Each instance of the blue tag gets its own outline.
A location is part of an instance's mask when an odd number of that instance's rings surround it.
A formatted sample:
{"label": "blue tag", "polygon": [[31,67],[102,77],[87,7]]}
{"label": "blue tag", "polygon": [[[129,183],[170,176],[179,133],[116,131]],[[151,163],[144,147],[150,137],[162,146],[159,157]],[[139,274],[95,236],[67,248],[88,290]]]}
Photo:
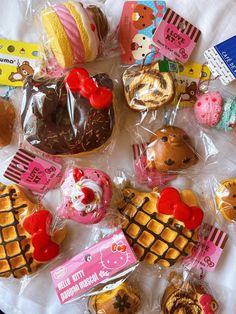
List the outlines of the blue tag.
{"label": "blue tag", "polygon": [[236,36],[233,36],[233,37],[221,43],[220,43],[213,47],[208,49],[204,54],[206,59],[207,59],[209,68],[210,68],[213,75],[215,76],[219,76],[220,79],[223,84],[226,85],[236,79]]}

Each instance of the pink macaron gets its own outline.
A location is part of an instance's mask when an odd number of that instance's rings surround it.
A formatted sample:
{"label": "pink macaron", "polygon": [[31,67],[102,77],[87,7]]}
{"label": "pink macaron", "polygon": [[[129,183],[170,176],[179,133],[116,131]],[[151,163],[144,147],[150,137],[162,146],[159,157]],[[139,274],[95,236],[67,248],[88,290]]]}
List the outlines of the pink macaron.
{"label": "pink macaron", "polygon": [[222,114],[223,106],[223,99],[220,93],[218,92],[209,92],[199,97],[197,101],[194,106],[194,111],[196,119],[199,123],[203,125],[212,127],[218,124],[220,120]]}
{"label": "pink macaron", "polygon": [[112,195],[112,183],[110,178],[104,171],[88,168],[81,169],[79,168],[73,168],[66,171],[64,181],[61,187],[63,195],[63,200],[62,204],[58,209],[59,217],[66,219],[70,219],[83,224],[95,224],[102,220],[111,201]]}

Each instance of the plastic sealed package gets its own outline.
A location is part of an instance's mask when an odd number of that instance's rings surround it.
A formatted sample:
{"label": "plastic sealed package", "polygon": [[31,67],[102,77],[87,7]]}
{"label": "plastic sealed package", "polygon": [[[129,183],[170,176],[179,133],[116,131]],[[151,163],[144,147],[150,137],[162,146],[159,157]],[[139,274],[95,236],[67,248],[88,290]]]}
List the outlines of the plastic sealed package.
{"label": "plastic sealed package", "polygon": [[183,312],[192,313],[210,313],[208,314],[220,313],[220,304],[213,293],[212,290],[206,282],[198,278],[193,274],[186,272],[172,272],[168,279],[169,282],[164,292],[161,302],[162,313],[165,314]]}
{"label": "plastic sealed package", "polygon": [[66,233],[65,225],[63,224],[39,203],[32,202],[22,189],[22,188],[14,184],[7,186],[1,183],[1,227],[1,255],[0,276],[6,278],[13,277],[19,279],[23,279],[27,276],[35,275],[39,268],[46,264],[59,255],[60,251],[60,245],[64,240]]}
{"label": "plastic sealed package", "polygon": [[112,200],[112,182],[109,176],[104,172],[100,170],[91,168],[71,167],[66,169],[64,176],[62,180],[61,189],[63,195],[63,199],[57,210],[59,216],[64,219],[70,219],[83,224],[95,224],[99,222],[104,218]]}
{"label": "plastic sealed package", "polygon": [[82,154],[93,152],[106,147],[110,144],[115,129],[116,119],[116,102],[113,96],[113,83],[107,73],[100,73],[90,77],[89,73],[83,68],[74,68],[65,76],[58,79],[48,78],[36,79],[29,77],[24,86],[24,93],[21,116],[21,119],[24,137],[28,143],[44,152],[52,155],[71,156],[75,157]]}
{"label": "plastic sealed package", "polygon": [[44,51],[45,65],[48,71],[54,72],[55,76],[59,73],[76,65],[94,61],[98,57],[104,58],[109,56],[113,56],[117,54],[117,43],[115,37],[116,30],[114,29],[109,16],[106,11],[106,6],[99,1],[59,1],[47,1],[47,5],[43,4],[35,6],[32,3],[28,8],[28,14],[31,13],[31,19],[35,19],[35,10],[38,18],[37,23],[40,30],[42,45]]}
{"label": "plastic sealed package", "polygon": [[[212,225],[215,221],[215,217],[209,213],[208,208],[198,176],[190,177],[184,177],[174,181],[169,187],[163,188],[156,187],[152,190],[146,191],[138,186],[129,182],[124,184],[120,201],[117,206],[118,211],[123,217],[122,228],[126,236],[138,259],[150,265],[159,265],[163,271],[166,269],[174,267],[179,264],[189,265],[190,269],[192,268],[191,264],[195,258],[193,254],[203,231],[203,221]],[[122,181],[122,178],[117,177],[115,181]]]}

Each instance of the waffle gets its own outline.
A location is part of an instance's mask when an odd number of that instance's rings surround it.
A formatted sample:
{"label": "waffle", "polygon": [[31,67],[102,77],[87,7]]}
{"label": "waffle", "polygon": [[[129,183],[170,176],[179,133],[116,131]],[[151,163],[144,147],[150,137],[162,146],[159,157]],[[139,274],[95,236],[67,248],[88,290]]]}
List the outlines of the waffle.
{"label": "waffle", "polygon": [[138,111],[143,110],[154,110],[160,107],[171,103],[175,96],[175,89],[172,74],[165,72],[159,72],[159,66],[158,62],[149,65],[141,66],[136,66],[128,69],[124,72],[123,77],[123,81],[125,94],[127,102],[130,108]]}
{"label": "waffle", "polygon": [[22,224],[25,218],[32,214],[35,210],[36,204],[31,202],[17,185],[5,186],[1,184],[0,199],[0,277],[8,277],[12,276],[16,278],[20,278],[25,275],[35,272],[41,263],[36,261],[33,257],[33,253],[34,249],[31,242],[31,235],[26,232],[23,227]]}
{"label": "waffle", "polygon": [[173,275],[173,280],[170,284],[166,289],[163,296],[161,303],[162,311],[163,314],[182,314],[186,313],[191,314],[201,314],[210,313],[214,313],[218,310],[219,306],[213,297],[209,294],[207,292],[204,286],[198,282],[188,279],[184,282],[180,276]]}
{"label": "waffle", "polygon": [[[137,257],[141,261],[145,261],[150,264],[154,264],[158,263],[165,267],[169,267],[175,264],[181,257],[185,257],[191,255],[193,247],[196,245],[198,236],[197,230],[191,231],[187,229],[183,226],[183,223],[173,218],[172,216],[158,213],[156,207],[158,196],[158,192],[140,192],[130,188],[123,190],[123,200],[119,207],[119,211],[124,217],[124,221],[122,227],[127,239],[134,251]],[[188,206],[196,205],[196,198],[193,192],[189,190],[181,191],[181,198]]]}

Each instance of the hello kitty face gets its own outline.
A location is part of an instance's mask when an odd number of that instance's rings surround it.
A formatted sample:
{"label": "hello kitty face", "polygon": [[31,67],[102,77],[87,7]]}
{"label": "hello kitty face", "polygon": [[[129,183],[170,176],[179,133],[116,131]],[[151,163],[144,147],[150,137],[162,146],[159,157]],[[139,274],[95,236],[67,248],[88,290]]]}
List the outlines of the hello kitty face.
{"label": "hello kitty face", "polygon": [[[129,254],[127,253],[127,249],[126,245],[121,242],[117,242],[119,243],[113,243],[111,247],[110,246],[109,254],[107,254],[108,248],[109,247],[102,247],[100,252],[101,256],[101,263],[104,269],[117,269],[122,268],[128,263],[129,259]],[[106,251],[106,255],[105,257],[105,253]]]}
{"label": "hello kitty face", "polygon": [[151,52],[152,48],[152,39],[142,34],[136,34],[133,39],[132,41],[131,48],[133,56],[136,60],[142,60],[145,56]]}

